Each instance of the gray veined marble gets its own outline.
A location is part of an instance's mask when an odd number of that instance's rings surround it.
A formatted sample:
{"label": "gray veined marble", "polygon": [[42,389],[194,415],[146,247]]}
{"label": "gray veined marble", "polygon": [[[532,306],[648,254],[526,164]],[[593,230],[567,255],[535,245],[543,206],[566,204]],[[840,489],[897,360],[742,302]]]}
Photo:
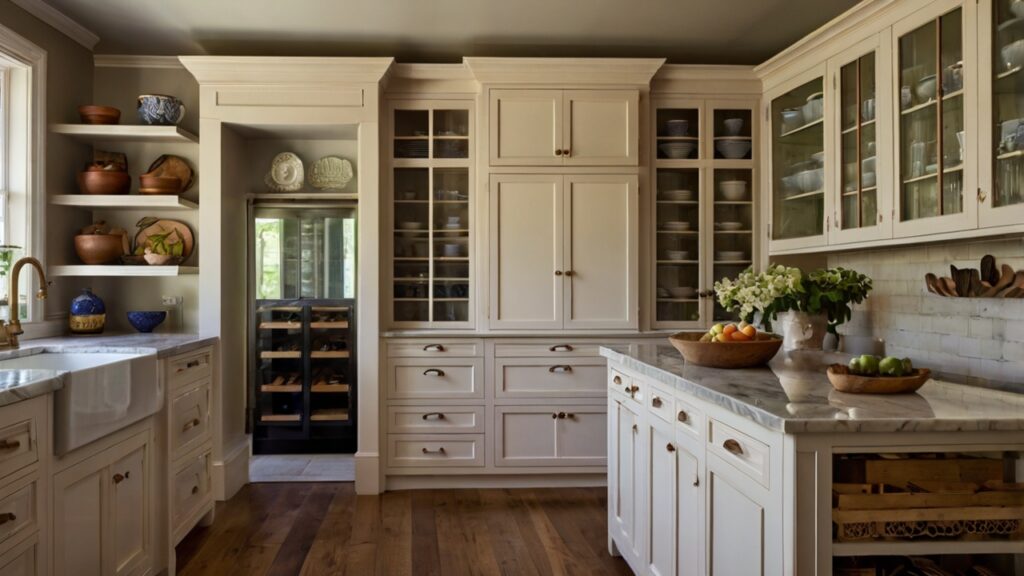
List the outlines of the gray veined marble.
{"label": "gray veined marble", "polygon": [[1024,395],[998,391],[935,380],[928,381],[915,395],[855,395],[836,392],[824,372],[828,364],[847,361],[848,356],[818,352],[780,352],[767,367],[736,370],[713,369],[687,364],[676,350],[668,344],[640,344],[631,346],[601,347],[601,354],[613,362],[686,394],[724,408],[771,429],[791,433],[1004,431],[1024,431]]}
{"label": "gray veined marble", "polygon": [[51,370],[24,369],[26,370],[0,370],[0,406],[5,406],[25,400],[54,392],[63,388],[64,384],[64,372]]}

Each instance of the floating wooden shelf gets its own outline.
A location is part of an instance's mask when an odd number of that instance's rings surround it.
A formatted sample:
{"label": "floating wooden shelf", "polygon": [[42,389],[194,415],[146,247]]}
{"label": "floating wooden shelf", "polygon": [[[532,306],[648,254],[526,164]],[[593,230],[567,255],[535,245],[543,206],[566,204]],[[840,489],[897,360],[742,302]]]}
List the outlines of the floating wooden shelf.
{"label": "floating wooden shelf", "polygon": [[199,137],[177,126],[120,125],[50,124],[50,133],[64,135],[90,142],[150,142],[173,143],[199,143]]}
{"label": "floating wooden shelf", "polygon": [[48,274],[53,277],[169,277],[198,274],[200,268],[192,266],[162,266],[132,265],[58,265],[49,267]]}
{"label": "floating wooden shelf", "polygon": [[156,209],[189,211],[198,209],[198,204],[175,195],[144,195],[140,194],[120,195],[96,195],[71,194],[51,196],[49,200],[50,205],[69,206],[91,209],[130,210],[139,210]]}

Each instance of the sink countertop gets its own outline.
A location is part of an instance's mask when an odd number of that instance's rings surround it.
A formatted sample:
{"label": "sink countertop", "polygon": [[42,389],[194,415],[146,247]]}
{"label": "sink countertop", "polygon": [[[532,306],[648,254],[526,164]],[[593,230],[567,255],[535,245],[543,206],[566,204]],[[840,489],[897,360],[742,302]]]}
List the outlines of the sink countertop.
{"label": "sink countertop", "polygon": [[836,392],[828,381],[825,370],[831,363],[846,363],[850,356],[833,353],[805,351],[780,352],[767,367],[732,370],[701,367],[685,363],[679,352],[669,344],[640,344],[642,345],[602,347],[601,354],[612,361],[681,392],[719,406],[771,429],[787,433],[1011,431],[1024,431],[1024,395],[932,379],[914,394],[890,395],[861,395]]}
{"label": "sink countertop", "polygon": [[29,399],[58,391],[64,387],[64,376],[66,372],[54,370],[25,369],[17,370],[0,370],[0,406],[5,406]]}

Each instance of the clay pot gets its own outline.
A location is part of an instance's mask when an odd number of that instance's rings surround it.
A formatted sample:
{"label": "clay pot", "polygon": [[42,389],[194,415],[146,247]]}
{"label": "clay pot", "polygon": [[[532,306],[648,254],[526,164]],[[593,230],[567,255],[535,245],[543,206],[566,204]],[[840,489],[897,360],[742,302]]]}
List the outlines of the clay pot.
{"label": "clay pot", "polygon": [[97,170],[91,169],[78,174],[77,183],[82,194],[97,195],[110,195],[127,194],[131,186],[131,178],[127,172],[110,170]]}
{"label": "clay pot", "polygon": [[87,124],[105,124],[110,125],[119,123],[120,115],[120,110],[114,107],[97,105],[81,105],[78,109],[82,123]]}
{"label": "clay pot", "polygon": [[124,239],[122,235],[104,234],[82,234],[74,236],[74,246],[76,254],[83,263],[89,265],[117,264],[124,253]]}
{"label": "clay pot", "polygon": [[140,185],[139,192],[143,194],[165,194],[172,195],[181,194],[183,188],[181,179],[177,177],[159,176],[145,174],[140,176]]}

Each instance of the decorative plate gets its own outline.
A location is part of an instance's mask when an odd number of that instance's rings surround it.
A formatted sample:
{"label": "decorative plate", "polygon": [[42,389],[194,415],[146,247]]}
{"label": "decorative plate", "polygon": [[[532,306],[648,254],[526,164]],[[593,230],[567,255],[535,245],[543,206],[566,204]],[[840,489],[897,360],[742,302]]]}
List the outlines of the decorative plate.
{"label": "decorative plate", "polygon": [[165,154],[157,158],[150,166],[147,173],[144,175],[163,177],[176,177],[180,179],[183,184],[181,191],[183,192],[189,190],[194,182],[194,176],[193,171],[186,159],[175,155]]}
{"label": "decorative plate", "polygon": [[271,190],[279,192],[294,192],[302,189],[304,181],[304,170],[302,160],[294,153],[284,152],[274,156],[270,170],[265,178],[265,183]]}
{"label": "decorative plate", "polygon": [[161,219],[139,231],[135,238],[135,246],[149,247],[149,238],[154,235],[167,234],[173,230],[183,243],[181,262],[187,261],[194,249],[194,237],[192,232],[187,223],[181,221],[166,219]]}
{"label": "decorative plate", "polygon": [[315,188],[322,190],[343,189],[353,177],[353,169],[350,161],[336,156],[327,156],[318,160],[312,165],[309,178],[310,184]]}

